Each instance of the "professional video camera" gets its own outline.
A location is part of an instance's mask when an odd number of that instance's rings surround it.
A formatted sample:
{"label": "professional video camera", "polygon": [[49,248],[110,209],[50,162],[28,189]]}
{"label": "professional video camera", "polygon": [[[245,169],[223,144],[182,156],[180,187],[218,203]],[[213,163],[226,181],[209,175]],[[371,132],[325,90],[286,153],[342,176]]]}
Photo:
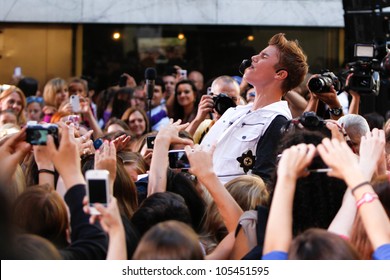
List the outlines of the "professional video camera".
{"label": "professional video camera", "polygon": [[379,94],[380,84],[380,71],[383,70],[381,66],[381,62],[374,58],[375,56],[375,46],[372,44],[355,44],[354,53],[355,61],[347,64],[348,69],[347,73],[353,73],[348,82],[348,89],[353,90],[363,95],[373,95],[377,96]]}

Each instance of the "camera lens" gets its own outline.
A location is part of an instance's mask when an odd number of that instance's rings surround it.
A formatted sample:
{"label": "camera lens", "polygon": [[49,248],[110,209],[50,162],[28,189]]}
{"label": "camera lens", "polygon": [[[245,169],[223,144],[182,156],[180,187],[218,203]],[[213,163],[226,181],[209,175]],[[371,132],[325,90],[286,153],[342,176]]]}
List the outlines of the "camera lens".
{"label": "camera lens", "polygon": [[308,86],[310,90],[311,91],[317,93],[322,92],[325,85],[323,79],[319,78],[313,78],[309,81]]}
{"label": "camera lens", "polygon": [[232,107],[236,107],[236,103],[227,95],[222,93],[218,95],[213,97],[214,105],[214,107],[218,114],[223,115],[223,113],[227,110]]}
{"label": "camera lens", "polygon": [[321,77],[313,78],[309,81],[308,86],[308,87],[311,92],[318,93],[329,92],[330,90],[331,85],[333,84],[333,80],[331,78],[322,76]]}

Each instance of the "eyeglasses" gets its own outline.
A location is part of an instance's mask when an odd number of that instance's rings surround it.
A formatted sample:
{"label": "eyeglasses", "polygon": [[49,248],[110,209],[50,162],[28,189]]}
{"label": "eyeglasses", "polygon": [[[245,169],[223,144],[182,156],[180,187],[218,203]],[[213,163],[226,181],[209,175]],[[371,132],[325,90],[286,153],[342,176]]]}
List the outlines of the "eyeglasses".
{"label": "eyeglasses", "polygon": [[35,102],[42,104],[44,103],[42,102],[44,102],[42,97],[30,96],[26,98],[27,105],[28,104]]}

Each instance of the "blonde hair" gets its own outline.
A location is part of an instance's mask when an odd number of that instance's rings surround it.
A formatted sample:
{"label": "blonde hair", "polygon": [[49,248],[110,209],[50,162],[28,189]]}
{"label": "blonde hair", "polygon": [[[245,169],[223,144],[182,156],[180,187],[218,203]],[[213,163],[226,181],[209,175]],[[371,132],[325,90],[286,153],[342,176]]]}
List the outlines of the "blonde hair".
{"label": "blonde hair", "polygon": [[253,175],[242,175],[232,180],[225,184],[225,186],[230,193],[244,211],[253,210],[259,205],[268,206],[270,195],[263,180],[259,176]]}
{"label": "blonde hair", "polygon": [[[226,188],[239,205],[243,211],[254,210],[258,205],[268,206],[270,198],[270,194],[263,180],[259,176],[253,175],[242,175],[232,180],[225,184]],[[224,224],[217,207],[213,200],[207,207],[206,214],[203,226],[204,232],[203,230],[202,239],[206,244],[207,249],[206,250],[208,253],[213,250],[220,241],[226,236],[227,232]]]}
{"label": "blonde hair", "polygon": [[6,98],[13,93],[17,93],[20,97],[22,102],[22,106],[21,110],[17,116],[18,124],[25,124],[26,122],[25,116],[24,114],[24,110],[26,107],[26,99],[24,94],[22,90],[19,88],[15,86],[11,86],[5,90],[1,92],[0,97],[0,103]]}
{"label": "blonde hair", "polygon": [[56,108],[57,108],[62,104],[57,104],[56,99],[56,95],[58,90],[62,89],[63,87],[67,87],[67,84],[65,80],[61,78],[53,78],[47,82],[44,88],[43,94],[43,98],[45,103],[45,105],[52,106]]}
{"label": "blonde hair", "polygon": [[20,165],[17,165],[15,172],[12,177],[12,180],[9,187],[7,189],[6,187],[9,197],[10,201],[15,201],[19,195],[23,193],[26,189],[27,188],[26,183],[26,179],[23,171]]}

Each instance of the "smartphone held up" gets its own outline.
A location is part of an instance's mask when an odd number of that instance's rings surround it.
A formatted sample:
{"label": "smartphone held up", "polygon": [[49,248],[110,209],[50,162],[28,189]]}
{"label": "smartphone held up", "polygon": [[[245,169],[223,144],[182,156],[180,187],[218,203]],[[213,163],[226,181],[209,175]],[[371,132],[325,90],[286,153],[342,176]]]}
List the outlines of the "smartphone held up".
{"label": "smartphone held up", "polygon": [[87,183],[87,187],[86,189],[88,200],[88,204],[91,215],[100,215],[100,212],[94,207],[95,203],[99,203],[106,207],[107,207],[110,201],[109,178],[109,172],[106,170],[88,170],[85,175]]}
{"label": "smartphone held up", "polygon": [[168,153],[169,163],[169,167],[172,169],[178,169],[187,170],[190,168],[190,164],[187,156],[185,151],[183,150],[169,150]]}
{"label": "smartphone held up", "polygon": [[82,111],[81,110],[80,99],[78,95],[74,95],[70,96],[70,102],[72,110],[74,113],[78,113]]}

